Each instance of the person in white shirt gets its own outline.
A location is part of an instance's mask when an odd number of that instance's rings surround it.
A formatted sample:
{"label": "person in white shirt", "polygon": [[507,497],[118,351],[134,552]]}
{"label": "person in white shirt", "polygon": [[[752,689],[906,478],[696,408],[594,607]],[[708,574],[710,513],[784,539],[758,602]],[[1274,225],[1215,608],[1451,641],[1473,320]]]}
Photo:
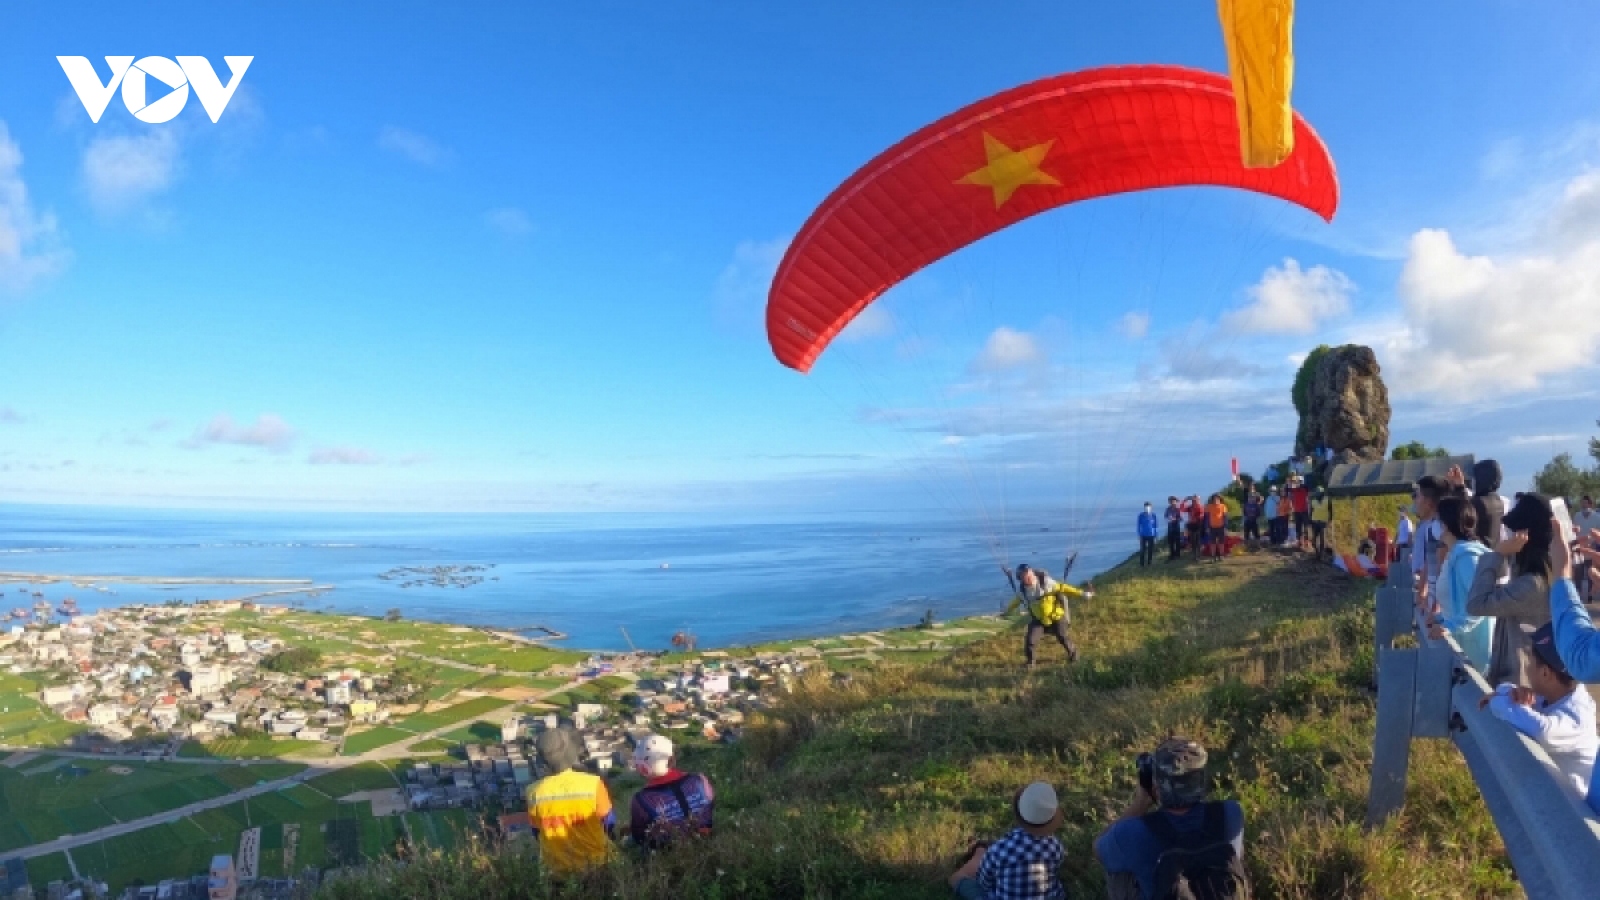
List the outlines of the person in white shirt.
{"label": "person in white shirt", "polygon": [[1425,616],[1434,612],[1433,591],[1442,563],[1440,551],[1442,544],[1442,530],[1436,518],[1437,503],[1451,491],[1445,479],[1430,475],[1419,479],[1414,489],[1414,509],[1419,521],[1413,540],[1411,568],[1416,578],[1417,607]]}
{"label": "person in white shirt", "polygon": [[1581,498],[1581,510],[1572,518],[1577,537],[1581,541],[1590,541],[1600,530],[1600,511],[1596,511],[1594,499],[1590,496],[1586,495]]}
{"label": "person in white shirt", "polygon": [[1531,688],[1521,688],[1508,683],[1500,683],[1495,694],[1484,696],[1479,707],[1487,705],[1493,714],[1539,742],[1580,797],[1585,796],[1589,788],[1600,743],[1596,728],[1596,709],[1594,700],[1567,670],[1555,646],[1552,625],[1547,623],[1533,634],[1533,663],[1528,672]]}
{"label": "person in white shirt", "polygon": [[1409,554],[1414,536],[1415,525],[1408,513],[1407,507],[1401,506],[1399,513],[1399,519],[1396,529],[1395,545],[1397,554]]}

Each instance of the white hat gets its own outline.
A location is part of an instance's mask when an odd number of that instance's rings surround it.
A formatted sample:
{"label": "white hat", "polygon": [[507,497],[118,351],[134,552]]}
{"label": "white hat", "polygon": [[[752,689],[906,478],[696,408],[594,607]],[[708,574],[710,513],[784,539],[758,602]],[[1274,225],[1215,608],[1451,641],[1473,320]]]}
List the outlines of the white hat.
{"label": "white hat", "polygon": [[647,777],[658,777],[667,773],[674,751],[674,746],[669,738],[652,733],[636,744],[633,753],[633,768]]}
{"label": "white hat", "polygon": [[1016,803],[1018,816],[1025,823],[1035,826],[1047,825],[1053,821],[1059,809],[1057,794],[1050,784],[1043,782],[1035,782],[1026,786],[1018,796]]}

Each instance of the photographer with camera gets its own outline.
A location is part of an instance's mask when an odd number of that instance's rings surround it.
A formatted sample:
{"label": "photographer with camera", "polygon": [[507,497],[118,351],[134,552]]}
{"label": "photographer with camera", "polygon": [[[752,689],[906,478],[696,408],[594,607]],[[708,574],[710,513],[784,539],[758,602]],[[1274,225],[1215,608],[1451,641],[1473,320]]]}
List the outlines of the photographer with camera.
{"label": "photographer with camera", "polygon": [[1243,865],[1243,812],[1236,800],[1206,802],[1208,791],[1207,754],[1202,745],[1184,738],[1171,736],[1152,753],[1141,754],[1138,761],[1139,783],[1122,814],[1094,841],[1094,853],[1106,871],[1110,900],[1227,900],[1250,897],[1249,883]]}

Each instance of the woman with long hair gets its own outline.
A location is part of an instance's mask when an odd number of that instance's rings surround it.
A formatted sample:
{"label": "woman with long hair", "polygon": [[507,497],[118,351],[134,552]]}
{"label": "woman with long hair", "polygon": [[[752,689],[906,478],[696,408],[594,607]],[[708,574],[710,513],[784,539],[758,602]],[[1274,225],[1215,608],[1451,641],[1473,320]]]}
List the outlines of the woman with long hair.
{"label": "woman with long hair", "polygon": [[1472,615],[1467,611],[1467,604],[1477,567],[1482,557],[1492,552],[1476,536],[1477,515],[1474,505],[1466,498],[1451,496],[1439,501],[1437,515],[1441,526],[1444,557],[1436,587],[1435,600],[1437,612],[1430,617],[1430,633],[1437,639],[1446,631],[1451,633],[1471,664],[1482,673],[1490,664],[1494,621],[1491,617]]}
{"label": "woman with long hair", "polygon": [[1532,662],[1532,633],[1550,620],[1549,594],[1551,579],[1550,549],[1556,538],[1550,501],[1537,493],[1520,494],[1513,509],[1501,521],[1512,536],[1498,543],[1492,553],[1483,554],[1476,569],[1465,610],[1470,615],[1491,616],[1499,620],[1493,625],[1491,660],[1485,676],[1492,685],[1508,681],[1520,687],[1531,687],[1528,675]]}

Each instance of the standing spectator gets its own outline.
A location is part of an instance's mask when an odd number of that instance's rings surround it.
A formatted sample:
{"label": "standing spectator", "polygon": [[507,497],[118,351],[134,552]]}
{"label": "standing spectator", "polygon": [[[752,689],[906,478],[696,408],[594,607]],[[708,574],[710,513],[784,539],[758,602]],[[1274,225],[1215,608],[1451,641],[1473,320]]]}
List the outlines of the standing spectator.
{"label": "standing spectator", "polygon": [[1532,663],[1529,673],[1531,688],[1501,683],[1495,693],[1480,699],[1480,708],[1487,705],[1495,715],[1540,743],[1580,797],[1588,792],[1592,780],[1600,737],[1596,730],[1595,701],[1569,672],[1555,646],[1552,624],[1546,623],[1532,635]]}
{"label": "standing spectator", "polygon": [[651,733],[637,744],[633,753],[633,768],[648,781],[632,798],[630,806],[630,832],[636,845],[651,850],[662,849],[682,837],[711,835],[714,823],[714,793],[709,779],[703,774],[682,772],[675,768],[674,746],[669,738]]}
{"label": "standing spectator", "polygon": [[1137,531],[1140,544],[1139,558],[1141,566],[1147,566],[1152,563],[1156,552],[1156,542],[1159,532],[1159,521],[1150,502],[1145,502],[1143,511],[1139,514],[1137,522]]}
{"label": "standing spectator", "polygon": [[1600,529],[1600,511],[1596,511],[1594,498],[1585,494],[1581,499],[1580,511],[1572,518],[1577,539],[1586,544],[1592,544]]}
{"label": "standing spectator", "polygon": [[1477,536],[1486,545],[1496,544],[1505,536],[1501,532],[1502,521],[1507,509],[1505,499],[1498,493],[1503,477],[1501,466],[1496,460],[1482,460],[1473,465],[1473,481],[1472,501],[1477,517]]}
{"label": "standing spectator", "polygon": [[[1573,581],[1573,551],[1562,541],[1553,541],[1550,550],[1551,577],[1550,602],[1554,642],[1560,658],[1571,675],[1581,683],[1600,683],[1600,635]],[[1591,778],[1586,797],[1587,804],[1593,813],[1600,814],[1600,783]],[[1592,566],[1600,565],[1600,551],[1581,544],[1576,552]],[[1555,531],[1556,524],[1552,518],[1550,530]]]}
{"label": "standing spectator", "polygon": [[1021,789],[1014,798],[1012,809],[1015,825],[1009,833],[991,845],[980,843],[975,845],[963,865],[949,877],[948,882],[955,894],[963,900],[1066,900],[1066,892],[1058,874],[1066,852],[1056,835],[1063,819],[1055,789],[1045,782],[1034,782]]}
{"label": "standing spectator", "polygon": [[1327,548],[1327,533],[1332,521],[1332,504],[1324,489],[1318,487],[1311,501],[1310,518],[1313,548],[1319,559]]}
{"label": "standing spectator", "polygon": [[1295,527],[1296,542],[1300,549],[1305,550],[1310,548],[1310,493],[1303,479],[1298,477],[1290,480],[1289,499]]}
{"label": "standing spectator", "polygon": [[[1532,633],[1550,620],[1551,548],[1556,541],[1551,504],[1541,494],[1526,493],[1502,521],[1513,535],[1498,544],[1493,553],[1484,555],[1478,565],[1467,603],[1467,613],[1495,617],[1490,666],[1485,678],[1492,683],[1507,681],[1519,687],[1530,687]],[[1500,580],[1509,573],[1510,578],[1503,585]]]}
{"label": "standing spectator", "polygon": [[1217,561],[1221,562],[1227,551],[1227,525],[1229,510],[1220,494],[1212,494],[1206,508],[1206,532],[1209,551]]}
{"label": "standing spectator", "polygon": [[1430,633],[1436,640],[1447,630],[1453,635],[1470,663],[1481,672],[1487,671],[1490,663],[1494,618],[1470,615],[1465,609],[1480,558],[1491,551],[1476,535],[1476,509],[1460,497],[1447,497],[1438,504],[1438,514],[1446,556],[1435,588],[1438,613],[1432,617]]}
{"label": "standing spectator", "polygon": [[1415,530],[1415,525],[1409,514],[1407,506],[1401,506],[1399,510],[1399,516],[1395,533],[1395,550],[1394,561],[1404,561],[1409,565],[1411,558],[1410,554]]}
{"label": "standing spectator", "polygon": [[1206,513],[1204,505],[1198,495],[1191,495],[1187,502],[1186,523],[1186,532],[1189,543],[1191,557],[1198,560],[1201,554],[1204,536]]}
{"label": "standing spectator", "polygon": [[1256,489],[1252,486],[1243,505],[1243,537],[1248,543],[1251,549],[1256,549],[1259,545],[1261,540],[1260,521],[1263,511],[1263,499]]}
{"label": "standing spectator", "polygon": [[1286,540],[1286,532],[1283,528],[1284,517],[1286,513],[1286,508],[1277,485],[1269,488],[1269,494],[1263,506],[1269,527],[1268,542],[1270,546],[1277,546]]}
{"label": "standing spectator", "polygon": [[1180,558],[1182,546],[1182,513],[1177,496],[1170,496],[1165,515],[1169,553],[1168,562],[1174,561]]}
{"label": "standing spectator", "polygon": [[1416,602],[1419,610],[1426,615],[1434,611],[1433,589],[1439,573],[1442,530],[1437,520],[1437,504],[1451,490],[1444,479],[1429,475],[1418,480],[1413,491],[1413,507],[1419,522],[1412,543],[1411,566],[1415,578]]}
{"label": "standing spectator", "polygon": [[532,826],[538,830],[541,862],[545,870],[556,875],[572,874],[603,865],[613,854],[609,833],[615,824],[615,815],[606,785],[599,777],[577,770],[583,744],[575,730],[565,727],[543,731],[536,741],[537,751],[549,775],[527,788],[527,802]]}

